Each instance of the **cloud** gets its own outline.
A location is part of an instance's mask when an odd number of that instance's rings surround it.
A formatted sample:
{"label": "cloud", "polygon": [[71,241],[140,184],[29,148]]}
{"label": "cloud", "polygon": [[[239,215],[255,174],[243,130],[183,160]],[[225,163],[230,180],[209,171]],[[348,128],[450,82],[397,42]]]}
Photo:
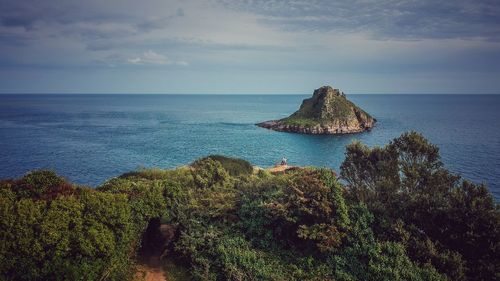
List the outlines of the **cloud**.
{"label": "cloud", "polygon": [[145,65],[149,64],[154,65],[176,65],[187,66],[188,64],[187,62],[183,61],[173,61],[167,58],[166,56],[162,55],[150,50],[149,50],[145,52],[140,56],[133,57],[127,59],[127,62],[131,64],[140,65]]}
{"label": "cloud", "polygon": [[334,31],[346,33],[359,32],[369,33],[373,38],[388,39],[418,39],[441,38],[451,39],[455,38],[480,38],[496,41],[500,40],[500,1],[494,0],[456,0],[452,1],[434,0],[339,0],[335,1],[325,0],[275,0],[271,1],[261,0],[219,0],[223,5],[232,9],[251,12],[262,16],[261,21],[267,24],[280,27],[289,30]]}
{"label": "cloud", "polygon": [[[0,0],[0,69],[20,69],[17,82],[23,80],[22,71],[31,71],[33,76],[48,65],[54,71],[61,69],[61,80],[69,69],[84,75],[91,75],[100,71],[118,76],[133,73],[134,77],[152,77],[148,71],[163,78],[162,72],[170,72],[174,81],[189,81],[188,77],[197,77],[212,85],[207,77],[214,78],[213,84],[230,83],[227,74],[244,85],[251,85],[250,80],[260,85],[260,80],[270,81],[265,87],[280,88],[271,82],[273,76],[280,77],[277,81],[283,86],[319,80],[315,77],[347,77],[351,75],[388,75],[386,81],[392,81],[402,74],[440,73],[444,76],[458,72],[471,77],[500,73],[500,2],[496,0],[418,0],[230,0],[149,0],[142,2],[131,0],[96,0],[78,1],[56,0],[26,0],[20,1]],[[500,81],[486,86],[500,89]],[[0,79],[8,80],[15,77],[10,74]]]}
{"label": "cloud", "polygon": [[143,21],[140,22],[136,25],[139,30],[144,31],[151,31],[157,29],[161,29],[166,27],[170,21],[176,18],[185,16],[184,10],[182,8],[178,8],[176,12],[173,14],[169,16],[157,18],[150,19]]}
{"label": "cloud", "polygon": [[104,2],[91,0],[83,2],[72,2],[59,0],[47,1],[36,1],[32,0],[20,1],[0,0],[0,37],[5,33],[10,33],[13,43],[0,40],[0,44],[15,44],[18,40],[14,40],[13,30],[22,30],[26,32],[19,37],[29,35],[30,39],[65,38],[90,42],[101,40],[110,40],[114,38],[124,38],[144,34],[157,29],[163,29],[174,19],[184,17],[185,13],[181,7],[172,10],[168,7],[176,0],[167,0],[155,5],[158,10],[148,8],[134,2],[118,1],[108,1]]}
{"label": "cloud", "polygon": [[[89,64],[105,61],[117,54],[122,57],[121,64],[189,65],[186,61],[174,58],[188,58],[191,63],[191,57],[210,59],[207,54],[220,53],[235,50],[240,52],[258,50],[263,51],[284,47],[278,40],[283,36],[269,28],[260,26],[253,15],[228,10],[216,3],[204,1],[181,1],[175,0],[151,1],[145,6],[134,1],[93,1],[70,3],[66,1],[14,1],[0,0],[0,61],[9,60],[12,66],[17,60],[23,65],[29,65],[28,58],[32,59],[35,53],[39,56],[32,63],[77,65],[86,59]],[[156,56],[168,52],[169,58]],[[61,53],[70,53],[71,57],[62,57]],[[113,57],[112,65],[121,65]],[[150,52],[143,50],[156,50]]]}

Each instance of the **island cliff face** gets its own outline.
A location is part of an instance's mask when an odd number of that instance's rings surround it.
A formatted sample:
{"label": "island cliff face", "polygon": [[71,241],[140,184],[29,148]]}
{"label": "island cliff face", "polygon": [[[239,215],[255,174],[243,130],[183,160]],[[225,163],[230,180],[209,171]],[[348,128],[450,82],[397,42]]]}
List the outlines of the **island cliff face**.
{"label": "island cliff face", "polygon": [[278,120],[272,120],[256,124],[257,126],[278,131],[308,134],[342,134],[357,133],[369,130],[374,126],[376,120],[363,110],[347,99],[345,95],[338,90],[327,85],[315,90],[312,97],[304,100],[298,111],[288,117]]}

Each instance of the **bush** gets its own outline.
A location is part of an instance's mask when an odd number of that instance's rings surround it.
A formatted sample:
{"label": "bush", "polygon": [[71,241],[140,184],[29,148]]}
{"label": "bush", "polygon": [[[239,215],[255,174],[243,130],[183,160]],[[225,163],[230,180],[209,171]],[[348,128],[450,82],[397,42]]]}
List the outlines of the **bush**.
{"label": "bush", "polygon": [[211,155],[207,157],[205,157],[219,162],[220,162],[222,166],[231,176],[235,177],[243,175],[251,175],[253,172],[253,167],[248,161],[241,159],[227,157],[219,155]]}
{"label": "bush", "polygon": [[[123,280],[129,277],[132,269],[134,248],[142,231],[151,217],[158,216],[166,210],[163,194],[163,188],[158,185],[154,186],[129,184],[125,187],[113,187],[111,183],[106,187],[96,191],[88,188],[76,188],[50,172],[42,171],[29,174],[21,179],[1,183],[0,202],[0,280],[4,277],[14,280]],[[53,193],[54,186],[68,186],[72,193]],[[104,192],[104,188],[114,192]],[[121,183],[118,179],[114,184]]]}
{"label": "bush", "polygon": [[446,280],[446,278],[438,273],[431,267],[420,267],[409,259],[402,244],[391,242],[381,242],[377,241],[371,228],[374,218],[365,205],[359,204],[351,207],[351,215],[352,229],[347,237],[346,246],[338,255],[332,256],[330,263],[334,271],[335,280],[439,280]]}
{"label": "bush", "polygon": [[204,158],[194,162],[191,166],[192,166],[192,175],[196,186],[203,189],[215,187],[221,187],[226,185],[230,179],[230,176],[221,163],[210,158]]}
{"label": "bush", "polygon": [[[262,195],[248,195],[244,199],[240,214],[242,220],[243,227],[250,231],[249,235],[264,235],[266,240],[272,236],[277,238],[284,246],[293,248],[298,247],[302,250],[311,252],[316,249],[322,252],[333,251],[341,245],[346,230],[349,224],[349,220],[340,185],[328,170],[303,170],[290,175],[287,181],[279,185],[264,181],[260,184],[265,185],[269,184],[268,189],[264,191]],[[265,232],[260,229],[271,229],[273,233]],[[315,249],[310,247],[315,244]]]}
{"label": "bush", "polygon": [[[36,198],[40,199],[53,198],[60,194],[69,195],[75,191],[73,186],[67,182],[64,178],[57,176],[55,172],[46,170],[36,170],[26,174],[23,178],[15,181],[10,181],[10,187],[18,197],[29,198]],[[5,180],[4,185],[8,183]]]}

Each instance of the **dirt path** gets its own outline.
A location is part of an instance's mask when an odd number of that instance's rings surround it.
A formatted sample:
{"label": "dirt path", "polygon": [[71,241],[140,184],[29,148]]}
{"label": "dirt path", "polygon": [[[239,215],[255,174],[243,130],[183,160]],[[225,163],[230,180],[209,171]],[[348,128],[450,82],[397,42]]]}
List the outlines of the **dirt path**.
{"label": "dirt path", "polygon": [[283,165],[276,165],[275,167],[267,168],[266,170],[272,173],[284,172],[289,169],[296,168],[295,166]]}
{"label": "dirt path", "polygon": [[172,239],[174,234],[175,230],[171,225],[161,224],[159,218],[155,218],[149,222],[148,226],[143,235],[142,240],[142,244],[137,257],[137,261],[138,265],[136,271],[134,281],[167,281],[166,275],[164,271],[164,266],[161,257],[165,247],[166,243]]}
{"label": "dirt path", "polygon": [[154,255],[147,257],[143,257],[139,262],[135,276],[134,281],[167,281],[160,259],[160,255]]}

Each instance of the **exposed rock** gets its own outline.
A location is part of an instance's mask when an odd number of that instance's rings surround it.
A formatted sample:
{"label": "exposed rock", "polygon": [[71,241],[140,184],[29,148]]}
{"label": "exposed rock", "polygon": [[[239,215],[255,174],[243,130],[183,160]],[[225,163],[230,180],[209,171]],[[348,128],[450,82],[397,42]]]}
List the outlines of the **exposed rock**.
{"label": "exposed rock", "polygon": [[304,100],[298,111],[288,117],[278,120],[265,121],[256,125],[261,127],[279,131],[308,134],[340,134],[357,133],[369,130],[374,126],[376,120],[367,113],[347,99],[344,93],[329,86],[324,86],[315,90],[312,97]]}

